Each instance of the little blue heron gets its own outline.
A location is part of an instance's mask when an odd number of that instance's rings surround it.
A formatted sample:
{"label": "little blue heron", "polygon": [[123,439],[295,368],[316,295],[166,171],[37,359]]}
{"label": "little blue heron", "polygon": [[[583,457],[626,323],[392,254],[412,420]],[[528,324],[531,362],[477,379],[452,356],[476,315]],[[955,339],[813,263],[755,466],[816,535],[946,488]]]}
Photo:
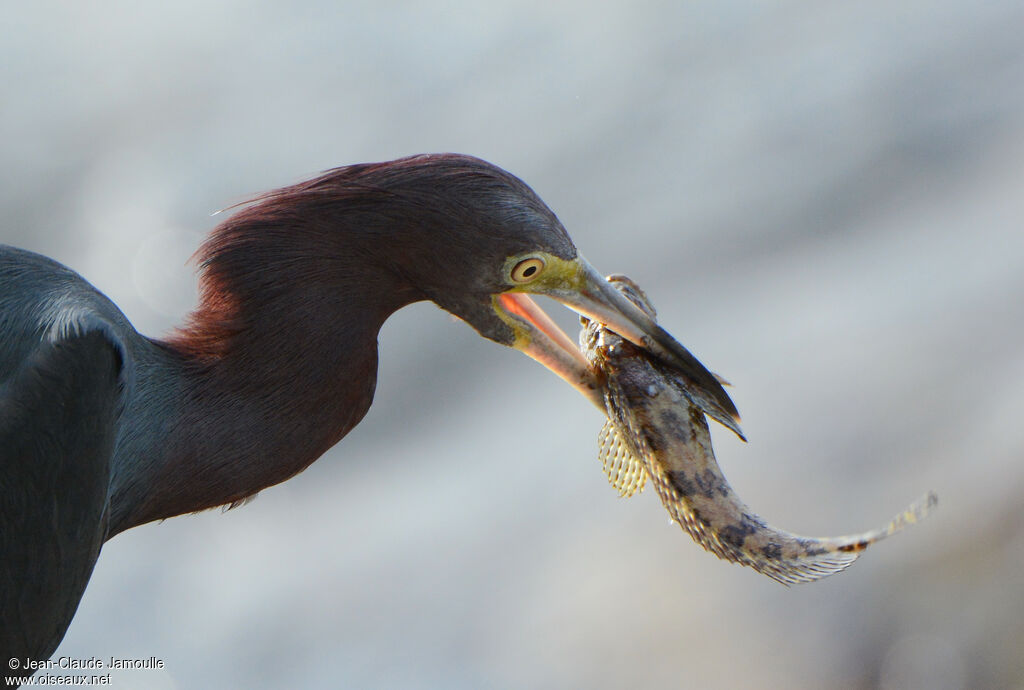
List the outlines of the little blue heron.
{"label": "little blue heron", "polygon": [[76,273],[47,257],[0,245],[0,659],[44,660],[54,652],[69,625],[104,542],[124,530],[156,520],[241,501],[302,471],[352,429],[369,409],[375,389],[378,331],[391,313],[411,303],[428,299],[469,323],[481,336],[521,351],[546,365],[604,410],[599,383],[576,347],[528,296],[544,294],[601,323],[683,371],[702,392],[708,415],[737,418],[737,410],[717,380],[684,348],[600,276],[579,253],[555,215],[524,182],[492,164],[465,155],[435,154],[333,169],[316,178],[260,196],[215,228],[199,252],[201,300],[187,324],[162,341],[140,335],[111,301]]}

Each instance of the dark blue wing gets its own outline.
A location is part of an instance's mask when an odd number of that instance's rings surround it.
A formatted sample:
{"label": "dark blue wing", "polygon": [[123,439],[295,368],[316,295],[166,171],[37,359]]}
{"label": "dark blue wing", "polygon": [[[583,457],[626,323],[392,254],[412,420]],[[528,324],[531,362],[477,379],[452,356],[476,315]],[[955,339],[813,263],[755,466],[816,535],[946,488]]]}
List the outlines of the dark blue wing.
{"label": "dark blue wing", "polygon": [[0,385],[0,662],[6,675],[17,675],[9,669],[8,658],[47,659],[62,639],[87,584],[105,537],[108,483],[121,399],[119,377],[123,363],[119,350],[103,332],[91,331],[67,335],[56,343],[43,339]]}

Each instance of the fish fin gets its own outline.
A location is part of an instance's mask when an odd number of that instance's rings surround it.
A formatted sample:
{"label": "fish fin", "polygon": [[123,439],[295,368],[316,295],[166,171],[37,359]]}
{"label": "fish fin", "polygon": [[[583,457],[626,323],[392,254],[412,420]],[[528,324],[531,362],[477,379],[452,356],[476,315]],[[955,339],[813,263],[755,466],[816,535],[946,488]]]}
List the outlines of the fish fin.
{"label": "fish fin", "polygon": [[599,458],[602,463],[602,468],[609,481],[622,497],[629,497],[643,490],[647,479],[647,472],[644,466],[632,455],[612,420],[606,421],[599,434]]}

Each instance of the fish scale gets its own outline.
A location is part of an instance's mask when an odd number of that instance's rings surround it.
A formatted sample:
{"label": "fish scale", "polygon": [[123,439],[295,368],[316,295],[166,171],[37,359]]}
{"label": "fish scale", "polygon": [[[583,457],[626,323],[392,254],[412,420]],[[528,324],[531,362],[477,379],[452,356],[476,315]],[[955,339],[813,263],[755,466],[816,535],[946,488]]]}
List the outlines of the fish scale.
{"label": "fish scale", "polygon": [[[846,569],[870,545],[924,518],[937,504],[937,495],[930,491],[880,529],[840,537],[805,537],[775,528],[751,511],[730,487],[715,458],[708,425],[700,398],[683,375],[597,322],[582,317],[581,348],[602,381],[607,420],[599,435],[599,457],[610,483],[626,498],[642,490],[648,478],[669,514],[700,546],[722,559],[745,565],[785,585],[814,581]],[[631,280],[623,276],[610,276],[608,280],[654,319],[656,313],[642,290]],[[737,424],[719,420],[743,439]]]}

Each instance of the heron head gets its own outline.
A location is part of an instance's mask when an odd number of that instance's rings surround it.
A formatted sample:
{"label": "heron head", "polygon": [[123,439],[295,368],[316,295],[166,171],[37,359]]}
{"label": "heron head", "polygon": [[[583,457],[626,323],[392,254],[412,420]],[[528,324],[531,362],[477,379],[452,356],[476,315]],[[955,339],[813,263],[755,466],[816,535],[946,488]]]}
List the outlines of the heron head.
{"label": "heron head", "polygon": [[601,386],[578,347],[532,299],[535,295],[548,297],[609,328],[680,371],[720,408],[720,415],[738,419],[737,410],[716,377],[649,316],[609,283],[579,252],[555,214],[525,183],[502,169],[473,157],[448,155],[420,156],[400,162],[415,167],[420,174],[393,190],[406,203],[412,201],[418,212],[407,215],[414,231],[402,234],[402,268],[429,299],[469,323],[484,337],[523,352],[556,373],[603,409]]}

